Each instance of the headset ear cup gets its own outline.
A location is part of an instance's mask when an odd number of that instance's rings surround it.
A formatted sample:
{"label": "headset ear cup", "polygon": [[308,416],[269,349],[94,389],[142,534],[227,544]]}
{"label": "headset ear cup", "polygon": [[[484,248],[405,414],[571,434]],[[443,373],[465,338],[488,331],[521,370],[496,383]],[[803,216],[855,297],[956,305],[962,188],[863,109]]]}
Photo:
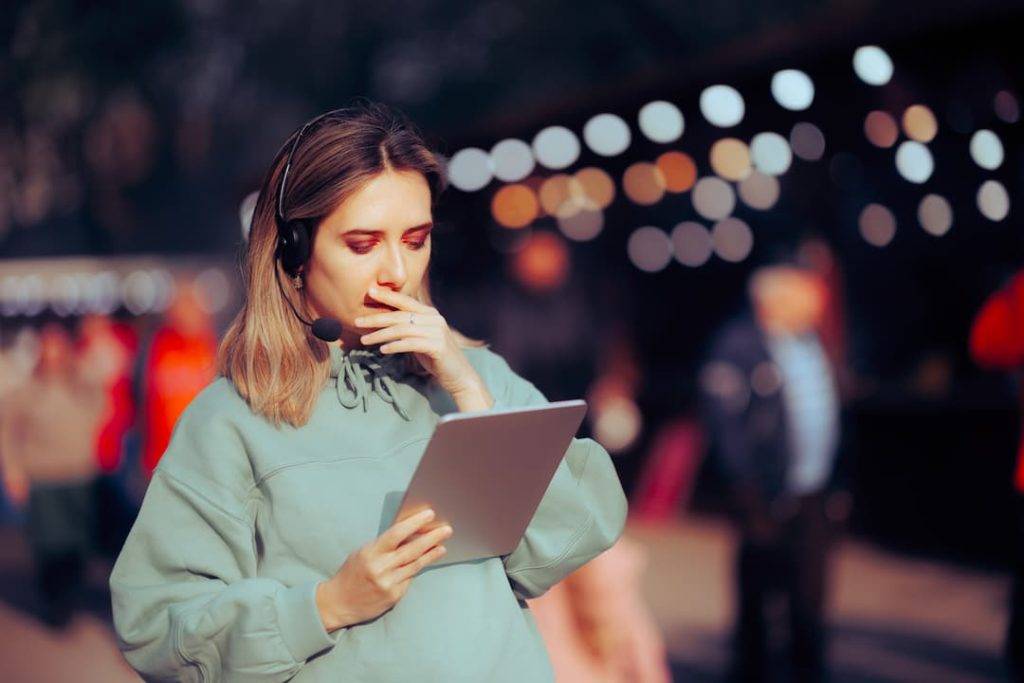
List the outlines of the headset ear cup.
{"label": "headset ear cup", "polygon": [[298,220],[288,222],[282,232],[280,254],[282,266],[287,274],[291,276],[298,274],[299,270],[308,261],[309,251],[309,233],[305,222]]}

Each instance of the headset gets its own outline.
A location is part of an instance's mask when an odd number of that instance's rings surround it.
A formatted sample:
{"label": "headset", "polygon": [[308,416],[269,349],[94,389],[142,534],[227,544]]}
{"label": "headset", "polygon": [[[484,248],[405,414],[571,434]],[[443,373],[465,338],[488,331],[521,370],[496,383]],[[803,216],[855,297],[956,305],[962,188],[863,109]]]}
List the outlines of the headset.
{"label": "headset", "polygon": [[[301,127],[293,140],[279,184],[275,209],[275,219],[278,237],[275,255],[287,275],[293,278],[299,275],[301,267],[306,264],[310,256],[314,219],[297,219],[287,220],[284,215],[284,198],[292,160],[301,139],[308,128],[326,118],[353,111],[351,108],[340,108],[321,114],[308,121]],[[301,315],[285,292],[276,267],[275,275],[283,297],[298,320],[309,327],[315,336],[325,342],[333,342],[340,338],[342,331],[342,324],[337,319],[328,317],[319,318],[311,322],[307,320]]]}

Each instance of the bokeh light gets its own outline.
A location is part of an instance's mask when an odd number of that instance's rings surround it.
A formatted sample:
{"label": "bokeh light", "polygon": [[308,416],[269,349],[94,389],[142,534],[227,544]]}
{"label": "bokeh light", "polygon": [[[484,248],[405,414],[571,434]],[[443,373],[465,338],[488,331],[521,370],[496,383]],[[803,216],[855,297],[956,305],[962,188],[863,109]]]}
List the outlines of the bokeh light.
{"label": "bokeh light", "polygon": [[882,148],[890,148],[895,144],[899,136],[899,129],[893,117],[885,111],[876,110],[869,113],[865,119],[864,126],[865,136],[872,145]]}
{"label": "bokeh light", "polygon": [[549,232],[533,232],[520,249],[512,255],[512,269],[515,276],[522,284],[531,290],[545,292],[559,288],[567,279],[570,265],[568,247],[559,236]]}
{"label": "bokeh light", "polygon": [[892,61],[888,54],[880,47],[873,45],[859,47],[855,52],[853,59],[853,67],[856,74],[862,81],[870,85],[879,86],[884,85],[891,80],[894,70]]}
{"label": "bokeh light", "polygon": [[864,240],[875,247],[886,247],[893,239],[896,232],[896,219],[890,210],[881,204],[873,203],[867,205],[862,211],[859,217],[859,227],[860,233]]}
{"label": "bokeh light", "polygon": [[792,161],[792,150],[784,137],[774,132],[764,132],[758,134],[751,140],[750,153],[754,167],[763,174],[772,175],[781,175],[789,169]]}
{"label": "bokeh light", "polygon": [[999,137],[991,130],[983,129],[977,131],[971,138],[969,149],[971,157],[978,166],[987,170],[995,170],[1002,164],[1004,157],[1004,149]]}
{"label": "bokeh light", "polygon": [[132,315],[141,315],[154,310],[157,298],[157,285],[150,273],[145,270],[138,270],[129,274],[122,282],[122,298],[126,308]]}
{"label": "bokeh light", "polygon": [[248,194],[242,201],[239,206],[239,216],[243,240],[247,241],[249,234],[257,200],[259,194],[257,190]]}
{"label": "bokeh light", "polygon": [[558,218],[564,218],[573,215],[583,208],[579,202],[578,195],[573,194],[571,186],[572,178],[565,174],[556,174],[543,181],[539,193],[539,202],[545,213]]}
{"label": "bokeh light", "polygon": [[623,190],[630,200],[641,205],[653,205],[663,198],[665,191],[665,180],[659,168],[654,164],[647,162],[637,162],[627,168],[623,177]]}
{"label": "bokeh light", "polygon": [[539,213],[539,202],[533,190],[523,184],[511,184],[503,187],[496,192],[492,199],[491,206],[492,215],[495,221],[504,227],[516,229],[527,226],[537,218]]}
{"label": "bokeh light", "polygon": [[714,226],[711,233],[714,252],[720,258],[728,262],[737,263],[747,258],[753,248],[753,234],[746,222],[734,217],[730,217],[717,222]]}
{"label": "bokeh light", "polygon": [[198,295],[198,304],[206,313],[216,314],[223,310],[230,301],[230,284],[227,278],[221,270],[216,268],[206,268],[195,277],[194,285]]}
{"label": "bokeh light", "polygon": [[720,84],[711,86],[703,90],[700,96],[699,103],[700,110],[707,121],[716,127],[733,127],[743,120],[745,109],[743,98],[738,91],[730,86]]}
{"label": "bokeh light", "polygon": [[469,192],[478,191],[487,185],[492,179],[492,173],[490,157],[485,151],[477,148],[466,148],[459,151],[449,160],[447,168],[449,179],[452,185],[463,191]]}
{"label": "bokeh light", "polygon": [[532,144],[533,153],[538,162],[547,168],[558,170],[565,168],[576,162],[580,153],[580,143],[576,135],[568,129],[562,126],[550,126],[540,131],[535,137]]}
{"label": "bokeh light", "polygon": [[799,122],[793,126],[790,135],[790,145],[794,154],[805,161],[818,161],[823,157],[825,150],[825,137],[821,130],[814,124],[807,122]]}
{"label": "bokeh light", "polygon": [[689,267],[698,267],[706,263],[710,258],[713,252],[713,244],[710,232],[700,223],[688,221],[677,224],[671,234],[671,239],[674,256],[679,263]]}
{"label": "bokeh light", "polygon": [[518,139],[510,138],[501,141],[493,146],[490,153],[493,172],[495,177],[505,182],[518,182],[527,177],[535,167],[535,160],[530,146],[525,142]]}
{"label": "bokeh light", "polygon": [[615,183],[605,170],[594,167],[587,167],[575,173],[570,182],[570,192],[583,209],[592,211],[603,210],[611,204],[615,196]]}
{"label": "bokeh light", "polygon": [[977,194],[977,204],[980,212],[987,218],[995,222],[1002,221],[1008,215],[1010,208],[1010,199],[1006,189],[998,180],[988,180],[981,185]]}
{"label": "bokeh light", "polygon": [[666,101],[653,101],[643,106],[638,115],[638,125],[643,134],[654,142],[663,144],[673,142],[680,138],[684,130],[685,124],[683,115],[675,105]]}
{"label": "bokeh light", "polygon": [[767,210],[773,207],[779,198],[780,192],[779,181],[773,176],[754,171],[738,185],[738,193],[743,202],[752,208],[762,210]]}
{"label": "bokeh light", "polygon": [[573,215],[566,218],[557,218],[559,228],[566,237],[574,241],[580,242],[592,240],[600,234],[604,225],[604,215],[602,211],[584,209]]}
{"label": "bokeh light", "polygon": [[926,182],[932,175],[934,168],[934,163],[931,153],[925,145],[917,141],[910,140],[902,142],[897,149],[895,159],[896,167],[900,175],[909,182],[920,184]]}
{"label": "bokeh light", "polygon": [[728,180],[739,181],[746,177],[751,171],[751,151],[744,142],[735,138],[724,138],[715,142],[712,146],[709,154],[711,167],[717,175]]}
{"label": "bokeh light", "polygon": [[630,261],[639,269],[651,273],[663,270],[672,259],[672,243],[668,235],[659,228],[652,226],[645,226],[635,230],[630,236],[627,243],[627,253]]}
{"label": "bokeh light", "polygon": [[694,208],[701,216],[709,220],[720,220],[730,215],[735,207],[735,195],[731,186],[722,179],[715,177],[706,177],[701,179],[695,184],[691,197]]}
{"label": "bokeh light", "polygon": [[617,453],[626,449],[636,440],[642,429],[642,415],[635,401],[627,396],[615,395],[604,399],[595,406],[595,416],[593,422],[594,438],[611,453]]}
{"label": "bokeh light", "polygon": [[810,107],[813,101],[815,92],[813,83],[808,75],[802,71],[794,69],[786,69],[775,73],[771,82],[771,93],[779,105],[786,109],[793,111],[802,111]]}
{"label": "bokeh light", "polygon": [[661,172],[665,182],[665,189],[671,193],[681,193],[690,190],[696,181],[697,175],[697,168],[693,158],[684,153],[676,151],[669,151],[660,155],[656,161],[656,165]]}
{"label": "bokeh light", "polygon": [[616,115],[608,113],[604,113],[592,117],[585,125],[583,131],[584,140],[590,149],[598,155],[610,157],[620,154],[628,148],[631,141],[631,134],[628,126],[623,119]]}
{"label": "bokeh light", "polygon": [[927,143],[934,139],[938,130],[937,120],[931,109],[924,105],[916,104],[906,109],[902,118],[902,126],[907,137],[918,142]]}
{"label": "bokeh light", "polygon": [[937,194],[927,194],[918,205],[917,215],[919,222],[925,231],[935,236],[941,236],[945,234],[951,229],[953,221],[953,215],[951,206],[945,198]]}
{"label": "bokeh light", "polygon": [[1002,90],[995,95],[993,106],[997,117],[1003,122],[1012,124],[1017,123],[1020,119],[1020,106],[1017,98],[1010,91]]}

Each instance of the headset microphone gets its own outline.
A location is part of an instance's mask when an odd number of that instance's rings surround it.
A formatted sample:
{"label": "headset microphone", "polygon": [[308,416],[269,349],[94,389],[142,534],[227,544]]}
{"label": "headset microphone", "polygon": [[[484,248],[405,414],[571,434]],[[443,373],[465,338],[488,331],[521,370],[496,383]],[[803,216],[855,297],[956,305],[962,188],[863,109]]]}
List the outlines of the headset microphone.
{"label": "headset microphone", "polygon": [[[311,219],[301,219],[285,220],[283,206],[286,185],[293,156],[304,133],[311,125],[329,116],[344,113],[346,109],[337,109],[320,115],[304,124],[297,134],[290,149],[284,169],[282,173],[275,204],[275,218],[278,234],[278,242],[275,254],[280,260],[282,267],[291,278],[297,276],[310,255],[312,230]],[[333,342],[339,339],[342,333],[342,324],[336,319],[327,317],[319,318],[311,322],[301,316],[285,292],[280,279],[280,275],[275,266],[275,275],[283,297],[298,320],[311,328],[313,335],[324,342]]]}

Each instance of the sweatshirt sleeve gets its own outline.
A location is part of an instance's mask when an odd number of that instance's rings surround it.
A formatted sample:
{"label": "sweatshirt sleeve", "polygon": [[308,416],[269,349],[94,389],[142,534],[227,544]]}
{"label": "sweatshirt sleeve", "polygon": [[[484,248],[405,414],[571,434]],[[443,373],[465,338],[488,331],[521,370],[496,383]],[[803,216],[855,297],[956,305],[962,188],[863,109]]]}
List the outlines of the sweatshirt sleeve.
{"label": "sweatshirt sleeve", "polygon": [[[516,596],[525,599],[538,597],[572,572],[613,545],[622,533],[626,518],[627,502],[615,469],[606,450],[593,439],[573,439],[519,545],[503,562]],[[501,357],[491,353],[494,359],[490,385],[495,400],[494,409],[543,405],[549,402],[533,384],[515,374]]]}
{"label": "sweatshirt sleeve", "polygon": [[335,644],[323,626],[315,602],[316,581],[291,585],[257,576],[256,537],[247,497],[253,490],[253,479],[239,434],[227,420],[197,408],[195,401],[182,417],[148,489],[139,516],[115,564],[110,579],[115,629],[127,661],[148,680],[229,681],[283,681],[295,675],[307,658]]}

